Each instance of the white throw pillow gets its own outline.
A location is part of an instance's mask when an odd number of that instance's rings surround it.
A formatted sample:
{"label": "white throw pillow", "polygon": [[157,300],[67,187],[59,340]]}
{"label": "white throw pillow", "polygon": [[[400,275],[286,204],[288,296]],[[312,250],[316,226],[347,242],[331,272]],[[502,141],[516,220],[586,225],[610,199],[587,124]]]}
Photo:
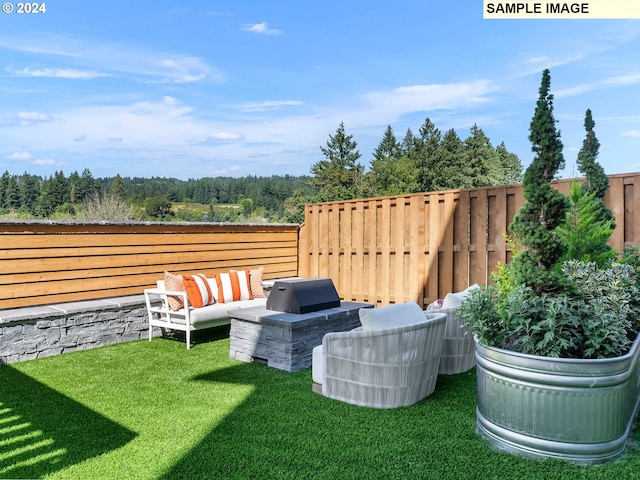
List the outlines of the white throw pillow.
{"label": "white throw pillow", "polygon": [[405,303],[393,304],[387,306],[376,308],[363,308],[359,310],[359,316],[364,331],[379,330],[397,327],[421,322],[425,320],[424,313],[418,304],[414,301],[410,301]]}
{"label": "white throw pillow", "polygon": [[459,307],[466,297],[471,291],[480,287],[476,284],[470,286],[462,292],[450,293],[446,295],[442,304],[442,308],[455,308]]}

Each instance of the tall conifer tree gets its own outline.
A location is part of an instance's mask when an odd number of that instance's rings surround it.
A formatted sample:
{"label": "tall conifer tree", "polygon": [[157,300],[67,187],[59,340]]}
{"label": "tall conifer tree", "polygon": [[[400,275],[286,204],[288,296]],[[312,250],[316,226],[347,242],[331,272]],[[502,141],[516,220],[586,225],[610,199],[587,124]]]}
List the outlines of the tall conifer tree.
{"label": "tall conifer tree", "polygon": [[330,135],[326,147],[319,147],[326,158],[312,165],[311,171],[314,176],[309,182],[309,186],[314,192],[314,201],[328,201],[352,199],[362,196],[362,187],[364,172],[364,168],[358,161],[361,155],[357,148],[357,144],[352,135],[346,135],[344,123],[341,122],[334,136]]}
{"label": "tall conifer tree", "polygon": [[565,252],[567,247],[555,229],[565,221],[569,202],[567,197],[551,187],[551,182],[565,163],[562,151],[563,146],[553,113],[553,96],[550,92],[550,73],[547,68],[543,73],[535,111],[531,122],[529,139],[535,156],[524,175],[523,190],[526,202],[518,212],[510,226],[517,239],[526,249],[516,256],[511,266],[515,282],[527,284],[537,293],[561,291],[564,287],[561,273],[554,267]]}

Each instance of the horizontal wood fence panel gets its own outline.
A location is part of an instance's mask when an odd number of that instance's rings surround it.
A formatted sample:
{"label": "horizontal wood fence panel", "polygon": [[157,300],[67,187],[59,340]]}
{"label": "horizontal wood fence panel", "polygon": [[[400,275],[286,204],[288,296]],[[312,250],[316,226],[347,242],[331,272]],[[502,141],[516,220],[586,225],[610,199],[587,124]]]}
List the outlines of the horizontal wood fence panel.
{"label": "horizontal wood fence panel", "polygon": [[0,223],[0,309],[135,294],[140,294],[144,288],[152,287],[165,271],[180,273],[203,273],[209,276],[232,269],[248,269],[264,267],[264,278],[298,276],[298,225],[178,224],[97,224],[26,222]]}
{"label": "horizontal wood fence panel", "polygon": [[[93,234],[89,232],[79,237],[79,233],[71,234],[50,234],[45,231],[26,233],[22,232],[16,233],[2,232],[7,236],[3,236],[3,248],[10,250],[27,248],[32,249],[49,249],[52,236],[55,236],[55,243],[60,248],[103,247],[109,247],[125,245],[133,247],[137,245],[144,246],[193,245],[204,244],[213,246],[218,245],[222,248],[227,245],[238,240],[238,233],[212,234],[195,233],[191,235],[187,233],[159,232],[120,234],[111,233]],[[264,232],[249,233],[244,232],[241,243],[265,243],[293,241],[297,241],[297,232],[274,233]]]}
{"label": "horizontal wood fence panel", "polygon": [[[82,269],[87,259],[91,258],[91,267],[97,269],[104,269],[112,267],[122,267],[129,268],[133,265],[154,265],[161,266],[178,263],[193,263],[198,264],[206,262],[236,261],[245,258],[257,260],[283,256],[297,255],[297,248],[288,247],[283,249],[275,247],[271,249],[257,249],[251,248],[226,251],[196,251],[186,252],[182,251],[169,253],[140,253],[113,255],[86,255],[76,254],[63,257],[41,257],[38,262],[33,259],[3,260],[1,271],[9,274],[15,272],[45,272],[50,271],[57,272],[66,270],[71,271]],[[2,274],[0,274],[0,285],[2,282]]]}
{"label": "horizontal wood fence panel", "polygon": [[[363,301],[383,305],[412,299],[423,306],[454,291],[460,291],[474,283],[487,284],[499,264],[509,262],[512,256],[505,235],[509,234],[509,226],[520,207],[525,203],[521,184],[473,189],[446,191],[306,205],[305,221],[300,230],[299,271],[302,276],[331,277],[341,297],[346,300]],[[609,175],[610,186],[604,200],[614,213],[617,226],[608,243],[621,252],[624,246],[640,245],[640,173]],[[572,179],[553,182],[553,187],[568,195]]]}
{"label": "horizontal wood fence panel", "polygon": [[[164,268],[167,264],[137,265],[130,265],[119,267],[109,266],[101,268],[78,269],[77,262],[72,262],[76,264],[76,268],[67,270],[61,269],[48,272],[38,272],[14,274],[0,274],[0,286],[6,286],[17,290],[32,283],[43,283],[55,281],[79,279],[101,279],[126,275],[137,275],[143,273],[152,273],[157,272],[159,268]],[[177,273],[201,273],[212,275],[225,268],[255,268],[262,258],[270,261],[269,269],[277,271],[275,267],[284,264],[297,263],[297,255],[294,253],[288,256],[268,257],[254,257],[246,259],[236,258],[223,261],[203,261],[191,259],[187,262],[180,263],[177,258],[170,268]]]}
{"label": "horizontal wood fence panel", "polygon": [[[88,276],[83,272],[72,278],[65,278],[57,280],[51,278],[41,281],[35,281],[9,284],[3,287],[9,297],[33,298],[48,297],[67,294],[71,292],[93,294],[86,298],[98,298],[94,292],[104,290],[105,280],[114,285],[117,279],[118,290],[132,292],[135,288],[139,289],[136,293],[141,293],[140,286],[147,288],[155,285],[156,280],[161,279],[163,275],[156,272],[139,273],[131,272],[126,275],[113,275],[109,276],[99,270],[95,276]],[[215,264],[215,268],[208,268],[208,264],[173,265],[171,270],[178,273],[202,273],[212,278],[214,274],[231,269],[245,269],[256,268],[256,264],[249,264],[243,265],[244,262],[229,263],[225,265]],[[288,274],[282,275],[279,268],[265,268],[265,278],[285,276],[291,276]],[[296,267],[297,257],[289,257],[290,261],[282,265],[286,271]],[[110,293],[115,289],[109,289]]]}
{"label": "horizontal wood fence panel", "polygon": [[[137,253],[141,254],[156,253],[190,252],[205,251],[252,250],[269,250],[274,248],[290,248],[297,251],[297,241],[291,241],[240,243],[216,244],[186,244],[164,245],[110,246],[96,247],[42,248],[35,249],[31,248],[14,249],[10,250],[6,249],[0,250],[0,259],[18,259],[74,257],[118,255],[123,254],[129,255]],[[29,242],[29,237],[23,239],[23,244]]]}

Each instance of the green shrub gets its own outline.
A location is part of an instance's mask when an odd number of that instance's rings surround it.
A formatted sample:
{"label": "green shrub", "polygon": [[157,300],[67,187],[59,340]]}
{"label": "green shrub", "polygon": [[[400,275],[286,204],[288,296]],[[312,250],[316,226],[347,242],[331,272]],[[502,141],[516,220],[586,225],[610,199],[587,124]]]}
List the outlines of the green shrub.
{"label": "green shrub", "polygon": [[640,314],[639,293],[635,269],[631,262],[640,262],[640,258],[629,253],[629,262],[612,263],[608,268],[599,269],[595,263],[572,260],[563,263],[562,271],[568,283],[572,286],[571,293],[558,296],[546,293],[536,294],[530,286],[520,285],[498,296],[498,287],[491,286],[473,291],[459,309],[458,318],[483,344],[534,355],[568,358],[612,358],[623,354],[628,350],[638,331],[638,314]]}
{"label": "green shrub", "polygon": [[601,199],[597,198],[595,193],[587,191],[577,181],[571,182],[569,198],[570,206],[567,215],[566,222],[558,227],[557,231],[569,248],[563,260],[575,259],[587,262],[594,262],[601,268],[609,266],[616,256],[616,250],[607,244],[607,242],[614,230],[614,222],[612,216],[607,216],[604,212],[609,211]]}

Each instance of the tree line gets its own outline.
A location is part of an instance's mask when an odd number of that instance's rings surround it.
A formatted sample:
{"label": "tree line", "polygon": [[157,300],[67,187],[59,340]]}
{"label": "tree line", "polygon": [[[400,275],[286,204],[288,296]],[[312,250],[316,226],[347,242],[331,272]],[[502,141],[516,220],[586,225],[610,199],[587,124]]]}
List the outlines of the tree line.
{"label": "tree line", "polygon": [[[311,165],[311,176],[229,177],[209,177],[185,180],[161,177],[124,177],[94,178],[89,169],[72,173],[67,177],[61,170],[45,178],[31,174],[11,175],[7,170],[0,178],[0,215],[22,218],[77,218],[89,220],[171,220],[194,221],[238,221],[301,222],[304,216],[304,205],[309,203],[515,183],[520,183],[522,176],[522,166],[517,156],[509,152],[503,142],[495,148],[481,129],[474,124],[467,139],[462,140],[452,128],[443,134],[428,117],[415,136],[409,128],[401,140],[397,139],[391,126],[387,127],[379,144],[374,151],[368,170],[359,162],[361,155],[353,136],[347,134],[343,122],[320,150],[325,159]],[[173,209],[176,203],[208,205],[207,210]],[[231,203],[237,208],[220,208]]]}
{"label": "tree line", "polygon": [[296,191],[284,206],[290,220],[303,221],[304,204],[320,202],[466,188],[519,183],[522,178],[522,165],[517,155],[509,152],[503,142],[496,147],[477,125],[472,126],[468,137],[462,140],[453,128],[443,134],[427,116],[416,135],[408,128],[402,140],[398,140],[391,126],[387,126],[382,139],[374,151],[368,172],[359,161],[361,155],[353,136],[346,133],[344,123],[340,123],[334,135],[330,135],[325,147],[320,147],[325,158],[311,166],[312,176],[305,189]]}
{"label": "tree line", "polygon": [[[104,178],[94,178],[89,169],[84,169],[82,173],[74,172],[67,177],[61,170],[45,178],[27,173],[12,176],[7,170],[0,178],[0,214],[23,218],[73,218],[87,207],[87,203],[121,199],[130,209],[130,214],[118,219],[203,221],[232,221],[246,219],[247,215],[257,213],[271,221],[285,221],[284,202],[297,189],[304,188],[309,177],[281,176],[262,177],[250,176],[237,178],[231,177],[220,177],[182,180],[174,178],[154,177],[150,178],[117,176]],[[201,204],[211,206],[205,215],[188,216],[188,208],[186,214],[176,215],[171,208],[174,203]],[[236,204],[241,207],[237,209],[214,208],[223,204]]]}

